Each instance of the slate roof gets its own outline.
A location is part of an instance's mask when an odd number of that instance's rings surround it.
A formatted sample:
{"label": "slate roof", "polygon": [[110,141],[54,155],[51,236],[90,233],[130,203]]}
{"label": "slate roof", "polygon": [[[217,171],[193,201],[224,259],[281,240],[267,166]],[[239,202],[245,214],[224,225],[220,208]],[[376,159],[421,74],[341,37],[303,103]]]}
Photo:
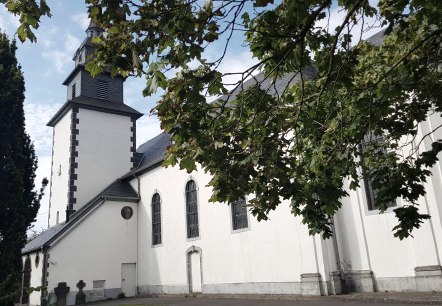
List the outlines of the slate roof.
{"label": "slate roof", "polygon": [[46,230],[29,242],[28,242],[22,250],[22,254],[25,254],[30,253],[34,251],[40,250],[42,247],[44,245],[62,230],[66,227],[66,223],[62,223],[52,227]]}
{"label": "slate roof", "polygon": [[135,158],[134,169],[132,170],[121,178],[123,180],[132,178],[134,174],[135,175],[146,171],[160,165],[160,164],[164,159],[166,152],[167,147],[170,145],[170,135],[165,133],[161,133],[139,146],[135,154]]}
{"label": "slate roof", "polygon": [[[170,135],[165,133],[161,133],[138,147],[137,151],[134,156],[135,158],[134,169],[122,177],[122,179],[130,179],[134,175],[142,173],[160,165],[165,156],[167,147],[170,145]],[[289,85],[301,81],[301,77],[300,74],[292,73],[288,73],[274,82],[271,78],[265,79],[263,73],[260,73],[243,83],[243,85],[232,92],[219,98],[220,99],[225,99],[233,100],[236,95],[242,90],[251,86],[257,82],[259,82],[262,89],[267,90],[270,95],[282,94],[287,85]],[[313,67],[306,67],[303,75],[304,79],[313,78],[316,73],[316,69]]]}
{"label": "slate roof", "polygon": [[142,153],[143,157],[137,167],[138,168],[144,168],[149,167],[157,163],[162,161],[167,148],[170,144],[170,135],[165,133],[161,133],[140,146],[137,150],[138,153]]}
{"label": "slate roof", "polygon": [[384,29],[380,31],[366,39],[366,41],[376,46],[380,46],[382,43],[383,42],[386,29]]}
{"label": "slate roof", "polygon": [[139,197],[137,193],[128,182],[125,182],[120,180],[116,180],[107,187],[95,197],[71,216],[69,221],[64,223],[59,224],[48,229],[26,244],[24,248],[22,248],[22,254],[26,254],[31,253],[49,245],[55,239],[70,228],[79,221],[82,220],[83,215],[87,214],[95,206],[102,202],[101,200],[120,200],[130,202],[139,202]]}
{"label": "slate roof", "polygon": [[[287,73],[282,77],[275,81],[271,78],[265,78],[263,73],[261,72],[247,80],[230,93],[217,99],[220,100],[232,100],[238,95],[240,91],[246,89],[254,84],[259,83],[261,89],[267,91],[267,93],[273,96],[282,95],[284,91],[288,85],[292,85],[301,81],[301,74],[297,73]],[[302,78],[307,79],[312,79],[316,75],[317,71],[315,67],[309,66],[303,70]]]}
{"label": "slate roof", "polygon": [[108,199],[122,199],[138,201],[139,197],[137,193],[128,182],[117,180],[106,188],[100,195],[102,197]]}
{"label": "slate roof", "polygon": [[72,100],[68,100],[50,120],[46,125],[53,127],[63,116],[66,113],[74,106],[78,106],[82,108],[100,111],[118,114],[126,115],[137,119],[144,115],[131,107],[121,102],[115,102],[101,99],[93,98],[82,96],[78,96]]}

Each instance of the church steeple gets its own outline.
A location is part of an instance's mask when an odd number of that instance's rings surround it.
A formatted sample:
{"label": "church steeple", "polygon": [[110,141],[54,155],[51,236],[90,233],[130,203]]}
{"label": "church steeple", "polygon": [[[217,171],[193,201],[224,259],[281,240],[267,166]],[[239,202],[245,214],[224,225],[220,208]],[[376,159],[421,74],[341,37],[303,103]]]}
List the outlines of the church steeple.
{"label": "church steeple", "polygon": [[67,85],[67,100],[73,100],[78,97],[84,97],[107,100],[114,102],[123,102],[123,86],[124,78],[120,76],[113,78],[107,73],[100,74],[94,78],[85,70],[85,65],[94,56],[94,51],[93,38],[101,36],[104,30],[92,21],[91,21],[86,31],[87,36],[74,54],[73,59],[75,63],[75,68],[63,83],[63,85]]}
{"label": "church steeple", "polygon": [[[142,114],[123,103],[123,86],[124,78],[120,76],[113,78],[107,71],[93,78],[85,68],[86,63],[92,58],[94,51],[93,38],[103,34],[103,30],[92,21],[86,31],[87,36],[74,54],[75,67],[66,79],[63,84],[67,86],[67,101],[48,123],[54,130],[49,225],[53,225],[66,220],[90,200],[107,185],[130,170],[133,165],[134,159],[136,132],[136,121]],[[64,217],[62,211],[66,212]]]}

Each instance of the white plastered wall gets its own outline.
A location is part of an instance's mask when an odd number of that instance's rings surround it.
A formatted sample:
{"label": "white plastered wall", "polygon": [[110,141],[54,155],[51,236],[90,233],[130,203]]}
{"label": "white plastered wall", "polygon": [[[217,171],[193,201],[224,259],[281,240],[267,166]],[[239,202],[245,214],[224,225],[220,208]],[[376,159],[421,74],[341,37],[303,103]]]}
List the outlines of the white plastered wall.
{"label": "white plastered wall", "polygon": [[[379,214],[378,210],[369,211],[365,191],[363,186],[356,191],[349,191],[349,196],[342,200],[343,204],[335,219],[341,263],[344,271],[371,270],[376,280],[375,289],[381,291],[387,290],[394,291],[416,290],[414,280],[415,272],[414,268],[424,266],[436,266],[441,264],[442,230],[441,226],[442,188],[440,161],[432,169],[432,176],[425,185],[427,194],[418,200],[420,213],[430,213],[431,221],[425,220],[420,229],[413,230],[412,237],[401,240],[393,236],[393,228],[398,222],[393,211],[394,207],[389,209],[383,214]],[[419,133],[415,142],[418,143],[424,134],[430,131],[430,127],[442,123],[440,115],[432,116],[429,120],[419,125]],[[431,139],[429,138],[422,142],[421,152],[429,149],[431,145]],[[436,131],[433,139],[442,139],[441,131]],[[409,204],[398,198],[397,206]],[[348,191],[348,182],[346,182]]]}
{"label": "white plastered wall", "polygon": [[[187,292],[186,252],[192,245],[202,249],[202,266],[203,292],[248,293],[271,293],[298,293],[301,273],[318,273],[324,263],[317,262],[313,245],[313,237],[309,236],[307,229],[301,222],[300,218],[295,218],[290,212],[289,204],[285,202],[269,214],[270,221],[259,222],[249,214],[249,230],[232,232],[231,207],[221,203],[209,203],[211,189],[206,186],[210,177],[201,170],[190,175],[176,167],[170,168],[158,167],[141,176],[140,187],[141,200],[139,207],[139,231],[138,252],[138,281],[142,294],[157,290],[161,292]],[[199,226],[200,237],[196,239],[186,239],[185,185],[190,178],[194,179],[198,186]],[[162,246],[152,246],[151,199],[155,191],[161,195],[162,238]],[[262,283],[271,284],[258,288],[252,285]],[[133,188],[137,188],[137,180],[132,180]],[[249,287],[234,286],[248,283]],[[321,244],[319,238],[317,244]]]}
{"label": "white plastered wall", "polygon": [[131,160],[132,154],[131,149],[132,145],[131,138],[132,134],[131,130],[132,124],[130,117],[80,108],[78,115],[79,122],[77,126],[79,133],[77,137],[79,143],[77,147],[78,155],[77,162],[79,167],[76,169],[77,179],[75,182],[77,189],[75,193],[76,203],[73,210],[78,210],[113,181],[129,171],[132,165]]}
{"label": "white plastered wall", "polygon": [[57,224],[57,211],[59,218],[59,223],[64,222],[66,217],[66,208],[68,197],[69,164],[70,150],[71,109],[56,124],[53,129],[53,149],[50,192],[51,197],[50,202],[49,226],[53,226]]}
{"label": "white plastered wall", "polygon": [[[93,300],[92,290],[94,280],[105,280],[105,286],[106,294],[112,293],[112,296],[104,296],[115,298],[120,291],[121,285],[121,263],[136,263],[137,259],[137,204],[117,201],[107,201],[95,209],[88,217],[77,223],[75,228],[62,238],[55,242],[49,252],[48,283],[48,290],[50,297],[50,302],[54,302],[55,297],[54,288],[61,282],[66,282],[70,289],[67,300],[69,305],[74,303],[77,290],[76,284],[82,279],[86,284],[85,291],[87,301]],[[122,219],[121,210],[125,205],[133,209],[133,216],[128,220]]]}

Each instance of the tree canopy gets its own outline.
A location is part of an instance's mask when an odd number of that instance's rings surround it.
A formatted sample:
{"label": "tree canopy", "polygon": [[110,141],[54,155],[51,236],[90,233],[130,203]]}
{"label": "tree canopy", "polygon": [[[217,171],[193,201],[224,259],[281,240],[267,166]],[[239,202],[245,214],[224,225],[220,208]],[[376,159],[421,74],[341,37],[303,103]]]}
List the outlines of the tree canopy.
{"label": "tree canopy", "polygon": [[24,82],[22,73],[15,56],[16,47],[14,42],[10,42],[6,34],[0,32],[0,162],[0,289],[0,306],[7,306],[14,305],[21,285],[21,273],[22,269],[21,250],[26,242],[26,231],[35,219],[39,209],[44,187],[48,184],[45,178],[39,192],[34,191],[34,183],[37,160],[31,140],[25,132],[23,104],[24,100]]}
{"label": "tree canopy", "polygon": [[[441,112],[442,95],[441,76],[442,4],[440,0],[355,0],[274,0],[86,0],[91,18],[106,30],[106,35],[95,41],[98,46],[95,59],[87,67],[94,75],[109,68],[113,74],[145,76],[147,84],[144,94],[149,96],[159,88],[165,90],[155,109],[164,130],[172,135],[173,144],[168,150],[166,165],[177,165],[191,172],[199,164],[212,175],[213,201],[232,201],[246,194],[256,195],[250,202],[252,213],[262,220],[284,200],[291,200],[292,214],[301,216],[312,234],[322,233],[324,237],[330,237],[333,215],[340,209],[342,197],[348,195],[347,183],[352,190],[360,187],[361,179],[369,180],[376,191],[376,204],[382,213],[399,197],[407,204],[394,208],[398,221],[393,234],[401,239],[409,236],[428,216],[418,210],[418,198],[425,194],[425,184],[442,148],[442,141],[433,137],[436,127],[424,136],[433,144],[425,149],[419,137],[419,125],[429,114]],[[242,39],[258,62],[248,69],[223,73],[219,69],[234,40]],[[379,41],[372,43],[361,39],[368,31],[384,29]],[[223,78],[236,73],[240,80],[234,84],[233,95]],[[213,46],[220,48],[219,58],[211,58],[208,51]],[[333,12],[339,12],[340,20],[333,26]],[[216,101],[208,102],[208,98],[219,97]],[[250,79],[247,86],[243,86],[245,79]],[[281,78],[286,80],[281,89]]]}

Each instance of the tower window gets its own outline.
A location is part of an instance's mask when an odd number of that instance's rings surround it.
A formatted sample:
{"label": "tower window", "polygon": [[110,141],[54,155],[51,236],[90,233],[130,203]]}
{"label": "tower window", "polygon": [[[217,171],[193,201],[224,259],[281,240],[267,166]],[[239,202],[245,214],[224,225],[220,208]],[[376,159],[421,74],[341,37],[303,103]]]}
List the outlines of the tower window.
{"label": "tower window", "polygon": [[97,80],[97,98],[102,99],[107,99],[108,97],[108,82],[104,80]]}
{"label": "tower window", "polygon": [[72,86],[71,91],[71,99],[74,99],[76,96],[76,85],[75,82]]}

